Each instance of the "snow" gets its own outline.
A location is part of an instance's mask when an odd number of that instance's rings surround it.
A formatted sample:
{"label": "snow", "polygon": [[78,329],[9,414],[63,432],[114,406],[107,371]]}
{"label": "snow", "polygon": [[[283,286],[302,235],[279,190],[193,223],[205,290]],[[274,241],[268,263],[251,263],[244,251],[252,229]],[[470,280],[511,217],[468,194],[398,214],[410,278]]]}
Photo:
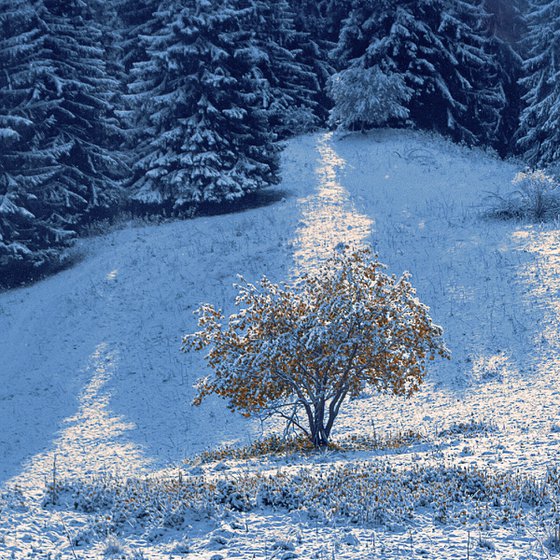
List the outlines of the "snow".
{"label": "snow", "polygon": [[[282,202],[242,212],[161,225],[130,224],[104,236],[80,241],[77,265],[33,286],[0,294],[0,558],[141,558],[214,558],[399,558],[547,558],[554,552],[547,543],[555,521],[546,511],[523,504],[523,521],[481,526],[471,503],[473,516],[435,523],[428,509],[417,509],[412,519],[374,526],[337,519],[325,522],[308,511],[258,508],[245,512],[223,512],[209,519],[196,513],[175,527],[123,528],[116,537],[101,537],[92,528],[106,511],[75,511],[64,495],[56,506],[44,505],[48,485],[95,485],[100,476],[127,477],[197,472],[209,479],[235,481],[260,473],[326,472],[360,463],[402,469],[476,468],[494,474],[540,477],[560,459],[560,303],[560,224],[491,220],[484,216],[484,201],[490,192],[507,193],[519,168],[483,152],[459,147],[427,134],[387,130],[343,137],[320,133],[288,141],[283,157]],[[204,301],[231,313],[238,273],[251,282],[265,274],[273,281],[287,280],[313,266],[341,242],[372,243],[382,261],[397,275],[409,269],[420,300],[430,306],[434,322],[443,326],[452,361],[435,362],[420,393],[409,400],[369,395],[351,402],[335,426],[335,438],[396,434],[408,430],[422,437],[403,448],[196,464],[196,471],[182,460],[225,444],[248,444],[274,428],[230,413],[219,399],[210,398],[199,409],[191,406],[196,379],[205,373],[202,356],[179,353],[182,335],[197,329],[192,311]]]}

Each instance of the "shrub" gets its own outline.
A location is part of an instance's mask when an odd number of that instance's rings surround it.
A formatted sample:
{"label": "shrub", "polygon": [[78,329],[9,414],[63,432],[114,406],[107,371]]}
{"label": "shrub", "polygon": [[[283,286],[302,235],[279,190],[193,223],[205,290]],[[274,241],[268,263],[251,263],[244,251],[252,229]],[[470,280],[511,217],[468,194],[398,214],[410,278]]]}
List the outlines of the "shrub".
{"label": "shrub", "polygon": [[426,307],[418,300],[406,274],[398,279],[383,272],[383,267],[368,249],[356,251],[343,250],[293,285],[276,285],[264,277],[258,285],[242,283],[236,302],[239,312],[230,316],[225,326],[223,314],[207,303],[198,310],[200,331],[184,337],[184,350],[209,350],[205,358],[213,373],[198,382],[197,405],[208,395],[214,393],[228,400],[230,408],[241,411],[248,416],[255,414],[278,415],[307,436],[315,447],[327,447],[334,423],[347,397],[356,397],[369,385],[380,391],[405,396],[417,391],[424,378],[426,360],[449,355],[442,339],[442,329],[433,323]]}
{"label": "shrub", "polygon": [[541,170],[532,170],[517,173],[512,182],[516,189],[504,197],[492,193],[491,200],[498,200],[498,207],[493,209],[492,213],[501,217],[525,217],[537,221],[541,221],[560,213],[560,190],[555,179]]}
{"label": "shrub", "polygon": [[547,175],[541,170],[533,170],[535,171],[519,172],[513,180],[513,184],[518,187],[517,193],[520,199],[522,207],[536,220],[540,220],[544,218],[547,212],[552,206],[556,206],[557,202],[554,195],[556,194],[558,184],[553,178]]}
{"label": "shrub", "polygon": [[[554,530],[557,525],[558,471],[552,469],[542,479],[499,471],[453,466],[418,464],[410,468],[402,469],[384,461],[332,463],[323,468],[315,464],[308,468],[247,471],[216,477],[215,473],[194,477],[186,476],[177,478],[151,477],[145,479],[95,478],[88,481],[70,480],[61,484],[61,506],[92,515],[97,538],[130,530],[152,534],[155,540],[163,528],[181,529],[194,519],[223,519],[227,512],[278,510],[290,512],[298,511],[323,522],[348,521],[369,526],[414,523],[414,519],[428,515],[436,522],[476,522],[490,525],[514,523],[523,518],[532,519],[537,512]],[[101,498],[91,502],[91,494]],[[557,531],[550,530],[552,538]]]}

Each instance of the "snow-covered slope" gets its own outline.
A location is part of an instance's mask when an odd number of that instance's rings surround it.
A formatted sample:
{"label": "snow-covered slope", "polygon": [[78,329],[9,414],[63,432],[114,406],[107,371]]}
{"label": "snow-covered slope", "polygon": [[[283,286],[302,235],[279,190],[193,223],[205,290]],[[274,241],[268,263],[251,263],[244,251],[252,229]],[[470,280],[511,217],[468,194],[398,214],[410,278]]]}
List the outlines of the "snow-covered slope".
{"label": "snow-covered slope", "polygon": [[[560,455],[560,303],[560,234],[557,223],[544,226],[484,219],[482,203],[490,192],[507,192],[517,168],[477,150],[468,150],[424,134],[398,131],[379,132],[336,139],[327,133],[290,140],[283,156],[283,200],[273,205],[231,214],[156,226],[131,226],[79,244],[83,259],[74,267],[31,287],[0,294],[0,482],[8,495],[0,524],[0,558],[56,558],[95,558],[109,552],[97,542],[75,548],[70,537],[85,523],[84,516],[40,506],[47,480],[108,474],[137,475],[175,464],[205,449],[232,442],[247,443],[258,437],[264,427],[231,414],[217,398],[198,408],[191,407],[194,380],[205,371],[200,356],[179,353],[181,335],[196,328],[192,310],[208,300],[230,312],[237,273],[251,280],[265,274],[275,280],[288,280],[327,255],[339,242],[371,243],[392,272],[410,271],[420,298],[431,307],[434,319],[444,327],[453,360],[433,365],[423,391],[409,402],[374,396],[353,401],[340,420],[335,436],[408,430],[425,434],[427,442],[398,453],[366,453],[330,461],[389,460],[398,465],[434,461],[441,463],[540,474]],[[496,532],[495,557],[529,558],[544,555],[539,539]],[[434,543],[421,545],[431,555],[454,549],[447,557],[465,557],[463,547],[467,526],[454,529],[451,548],[445,546],[446,530],[429,528]],[[301,558],[316,555],[334,534],[301,521],[299,544]],[[252,515],[251,524],[265,540],[286,531],[293,518]],[[150,541],[135,534],[148,558],[168,558],[179,533]],[[267,557],[248,529],[227,552],[242,558]],[[364,558],[368,527],[361,527],[355,540],[349,539],[334,558]],[[191,558],[211,558],[216,551],[204,546],[204,530],[194,527]],[[385,532],[385,559],[414,553],[398,553],[408,534],[405,530],[394,537]],[[487,426],[468,441],[453,429],[460,426]]]}

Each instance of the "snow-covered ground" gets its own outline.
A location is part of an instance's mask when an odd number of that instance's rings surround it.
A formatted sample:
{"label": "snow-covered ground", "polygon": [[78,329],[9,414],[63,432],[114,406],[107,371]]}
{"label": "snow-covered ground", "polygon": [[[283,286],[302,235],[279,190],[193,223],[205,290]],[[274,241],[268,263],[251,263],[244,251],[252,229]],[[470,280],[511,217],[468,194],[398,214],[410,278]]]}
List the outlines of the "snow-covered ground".
{"label": "snow-covered ground", "polygon": [[[265,274],[274,280],[287,280],[310,268],[341,242],[371,243],[392,272],[410,271],[420,299],[431,307],[433,319],[444,327],[453,360],[434,363],[422,391],[409,401],[372,395],[350,402],[340,419],[334,436],[343,440],[359,434],[382,436],[407,430],[420,434],[420,441],[400,449],[327,454],[321,457],[236,461],[198,466],[196,472],[228,477],[295,469],[326,470],[361,462],[403,469],[465,467],[496,473],[542,476],[560,457],[560,223],[541,225],[484,218],[484,201],[490,192],[507,192],[517,167],[477,150],[465,149],[428,135],[397,130],[340,138],[321,133],[289,141],[283,156],[283,200],[272,205],[231,214],[156,226],[133,226],[79,243],[82,259],[75,267],[30,287],[0,294],[0,516],[0,558],[84,559],[109,557],[146,558],[325,558],[546,558],[555,552],[546,542],[555,526],[529,508],[523,522],[480,527],[477,520],[436,522],[425,512],[418,512],[409,522],[376,526],[335,520],[325,524],[307,513],[258,508],[219,519],[193,519],[156,533],[123,526],[115,539],[90,529],[105,512],[75,512],[68,502],[45,506],[45,490],[50,483],[110,475],[126,478],[186,468],[182,459],[227,443],[249,444],[270,428],[229,413],[219,399],[210,399],[198,408],[191,407],[194,380],[205,371],[201,356],[179,353],[181,335],[197,328],[192,311],[205,300],[231,312],[237,273],[252,281]],[[89,531],[93,538],[74,538]]]}

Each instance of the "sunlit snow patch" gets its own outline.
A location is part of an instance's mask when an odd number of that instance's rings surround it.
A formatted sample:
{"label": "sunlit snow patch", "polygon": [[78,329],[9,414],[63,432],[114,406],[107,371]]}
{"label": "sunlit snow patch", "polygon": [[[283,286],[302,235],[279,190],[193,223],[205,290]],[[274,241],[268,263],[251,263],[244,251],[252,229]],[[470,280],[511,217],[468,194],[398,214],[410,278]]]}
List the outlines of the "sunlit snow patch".
{"label": "sunlit snow patch", "polygon": [[108,474],[106,473],[139,474],[149,463],[138,447],[121,437],[136,426],[111,413],[109,406],[110,394],[105,387],[115,372],[118,356],[106,343],[100,343],[91,356],[88,370],[92,372],[89,382],[84,388],[79,399],[79,407],[76,414],[64,420],[67,427],[63,429],[50,451],[37,455],[31,459],[23,472],[8,483],[35,490],[44,488],[44,480],[48,478],[56,463],[57,476],[64,478],[75,476]]}
{"label": "sunlit snow patch", "polygon": [[319,183],[318,189],[310,196],[298,200],[302,213],[301,227],[296,231],[295,276],[300,275],[318,262],[328,258],[336,247],[342,244],[359,247],[364,245],[370,235],[373,222],[369,217],[358,212],[351,203],[349,194],[339,181],[338,174],[346,165],[346,161],[337,154],[332,144],[332,133],[327,133],[319,137],[317,148],[320,158],[316,173]]}
{"label": "sunlit snow patch", "polygon": [[537,331],[535,346],[540,347],[541,359],[544,355],[548,356],[548,360],[540,360],[541,366],[554,364],[553,370],[560,371],[560,229],[540,231],[533,229],[529,231],[521,230],[513,234],[514,239],[527,241],[526,249],[537,256],[523,272],[524,279],[530,287],[530,294],[535,304],[543,308],[544,318]]}

